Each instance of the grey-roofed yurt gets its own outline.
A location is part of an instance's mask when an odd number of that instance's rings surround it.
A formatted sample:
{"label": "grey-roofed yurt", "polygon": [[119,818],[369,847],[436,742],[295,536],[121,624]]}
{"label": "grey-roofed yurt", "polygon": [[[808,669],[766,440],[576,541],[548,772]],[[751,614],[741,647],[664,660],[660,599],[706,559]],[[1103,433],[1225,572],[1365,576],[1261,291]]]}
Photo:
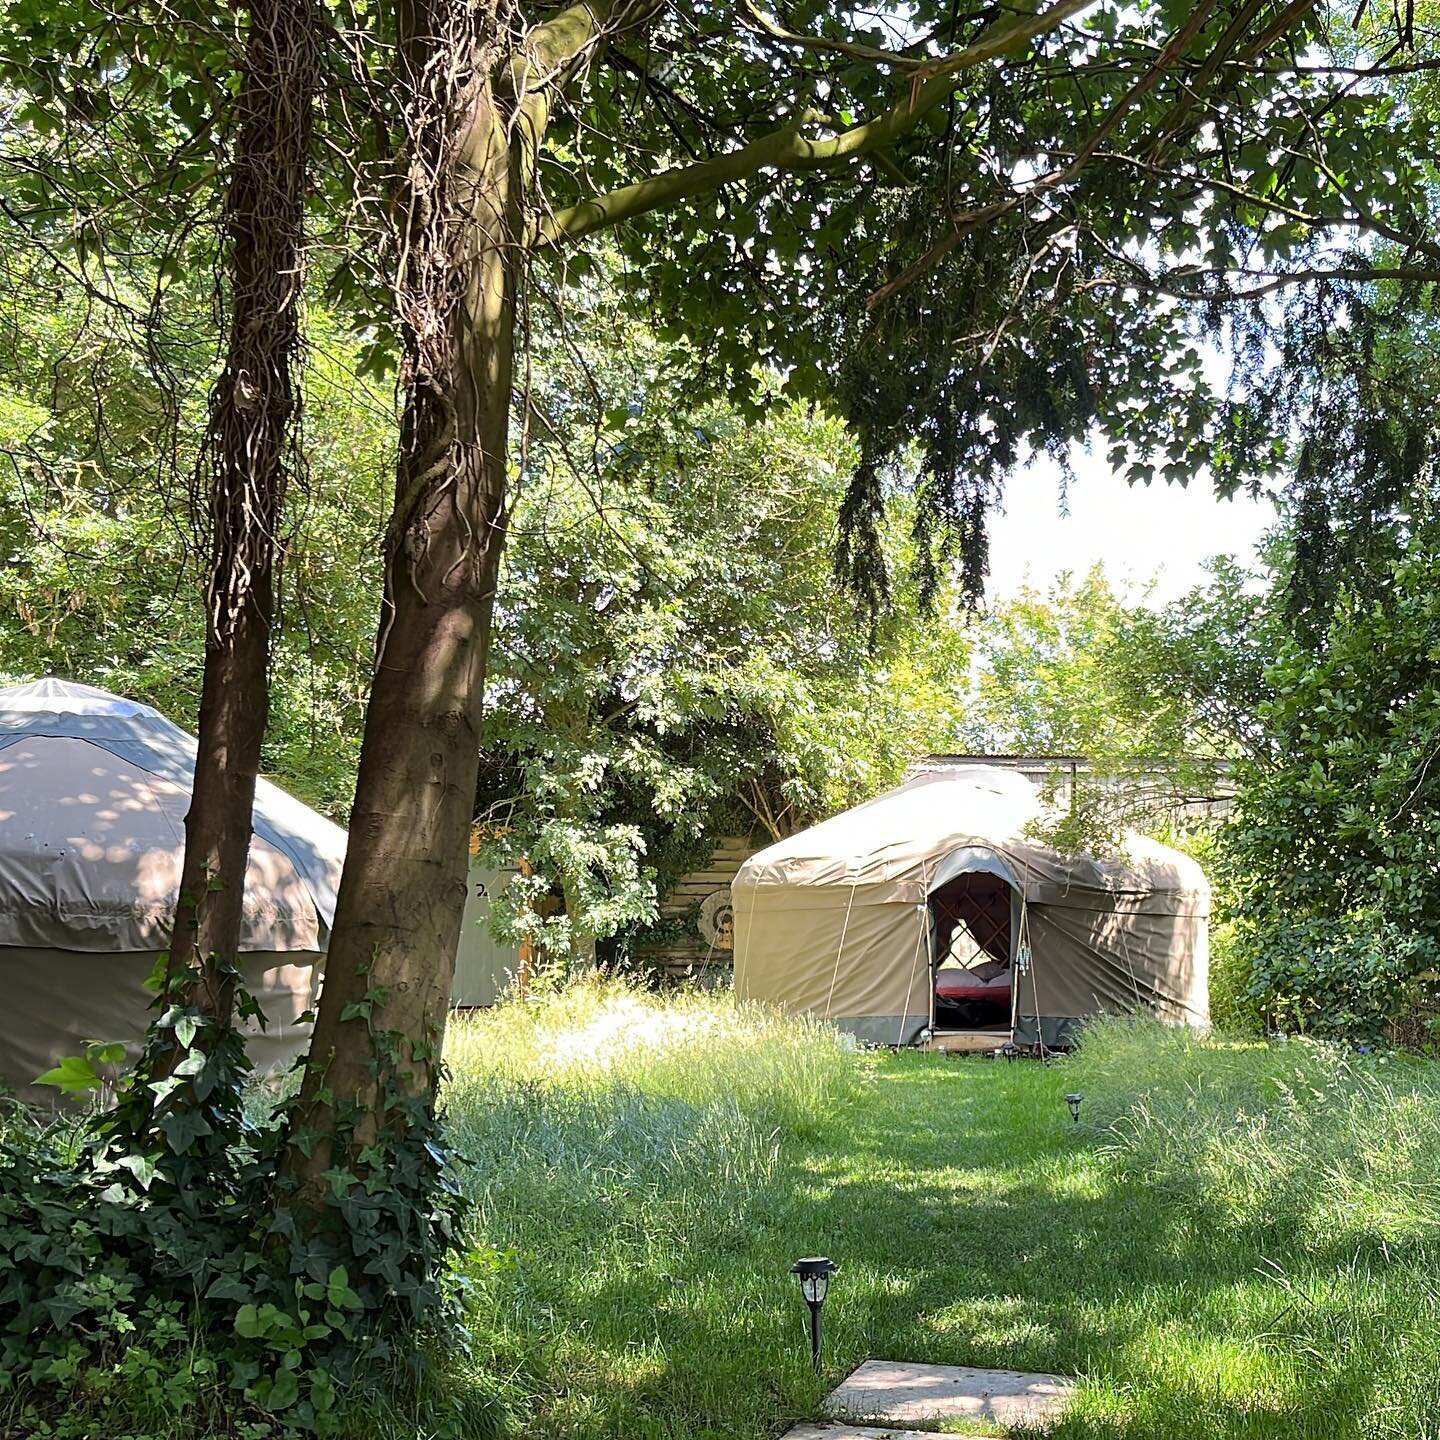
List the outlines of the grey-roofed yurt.
{"label": "grey-roofed yurt", "polygon": [[[0,1081],[27,1098],[54,1097],[54,1090],[33,1088],[35,1077],[89,1041],[123,1041],[138,1048],[152,995],[143,985],[168,943],[178,888],[196,750],[193,737],[151,707],[84,685],[49,679],[0,691],[0,995]],[[243,916],[241,969],[268,1022],[263,1033],[251,1026],[250,1052],[261,1070],[286,1065],[307,1044],[309,1027],[296,1022],[315,1002],[346,845],[345,831],[263,779],[257,789]]]}
{"label": "grey-roofed yurt", "polygon": [[1208,883],[1194,859],[1146,837],[1127,832],[1115,855],[1064,855],[1026,836],[1044,809],[1036,787],[1013,771],[977,766],[925,775],[759,852],[746,861],[731,884],[736,918],[736,994],[825,1018],[866,1041],[904,1046],[936,1027],[937,1005],[953,1004],[961,1016],[985,1010],[976,1034],[1057,1048],[1071,1043],[1084,1019],[1100,1013],[1147,1013],[1180,1025],[1208,1025]]}

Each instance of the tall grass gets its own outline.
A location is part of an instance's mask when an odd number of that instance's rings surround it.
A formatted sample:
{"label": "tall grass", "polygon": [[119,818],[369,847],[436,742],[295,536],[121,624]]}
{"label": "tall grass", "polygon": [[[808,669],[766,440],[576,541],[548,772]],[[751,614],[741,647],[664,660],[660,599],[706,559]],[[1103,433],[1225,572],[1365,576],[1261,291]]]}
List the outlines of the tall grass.
{"label": "tall grass", "polygon": [[612,983],[580,985],[532,1003],[514,1002],[453,1023],[447,1041],[448,1082],[443,1099],[446,1119],[486,1241],[497,1249],[525,1248],[541,1215],[550,1240],[566,1234],[594,1258],[617,1262],[629,1251],[661,1255],[701,1230],[716,1237],[744,1222],[744,1200],[772,1177],[781,1138],[808,1134],[853,1092],[860,1075],[853,1050],[832,1028],[702,994],[659,997]]}
{"label": "tall grass", "polygon": [[737,1099],[745,1114],[764,1127],[810,1131],[853,1089],[858,1077],[853,1044],[826,1024],[731,1000],[728,995],[697,991],[655,995],[614,981],[579,984],[532,1003],[515,1002],[455,1020],[447,1034],[446,1059],[452,1077],[444,1099],[453,1119],[463,1124],[471,1086],[478,1078],[541,1083],[550,1090],[602,1092],[630,1088],[700,1108]]}
{"label": "tall grass", "polygon": [[[445,1356],[423,1393],[401,1387],[350,1433],[391,1440],[499,1434],[531,1440],[770,1440],[819,1412],[826,1389],[867,1356],[1067,1373],[1083,1381],[1059,1440],[1440,1440],[1440,1065],[1310,1043],[1239,1044],[1143,1024],[1096,1024],[1076,1057],[1051,1065],[856,1051],[830,1028],[703,994],[658,997],[613,985],[584,985],[533,1004],[510,1003],[451,1025],[443,1103],[474,1208],[468,1353]],[[830,1253],[842,1266],[827,1307],[824,1374],[810,1367],[803,1306],[787,1271],[798,1254]],[[1063,1096],[1083,1091],[1082,1124],[1071,1124]]]}
{"label": "tall grass", "polygon": [[1338,1247],[1433,1247],[1440,1234],[1440,1066],[1394,1054],[1367,1054],[1304,1038],[1283,1043],[1227,1042],[1153,1024],[1115,1021],[1092,1026],[1070,1073],[1086,1096],[1087,1119],[1104,1131],[1100,1149],[1123,1177],[1204,1207],[1220,1222],[1261,1226],[1290,1245],[1331,1253]]}
{"label": "tall grass", "polygon": [[[867,1355],[1070,1373],[1085,1383],[1056,1440],[1440,1440],[1440,1066],[1298,1042],[1278,1047],[1210,1040],[1152,1025],[1097,1024],[1076,1057],[1053,1066],[854,1052],[832,1030],[705,995],[660,998],[601,985],[459,1021],[448,1039],[447,1115],[476,1205],[473,1364],[498,1381],[514,1434],[537,1440],[765,1440],[818,1413],[826,1388]],[[843,1263],[827,1312],[826,1374],[813,1376],[804,1351],[803,1314],[785,1271],[799,1253],[831,1253]],[[1062,1096],[1084,1091],[1082,1124],[1071,1125]]]}

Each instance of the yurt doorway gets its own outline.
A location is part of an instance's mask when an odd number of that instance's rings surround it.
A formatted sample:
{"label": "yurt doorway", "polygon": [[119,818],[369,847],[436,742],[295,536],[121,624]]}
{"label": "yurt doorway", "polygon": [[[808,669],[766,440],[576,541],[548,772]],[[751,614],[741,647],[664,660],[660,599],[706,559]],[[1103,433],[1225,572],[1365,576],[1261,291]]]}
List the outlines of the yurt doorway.
{"label": "yurt doorway", "polygon": [[982,871],[966,871],[942,883],[929,897],[932,938],[933,1028],[937,1035],[959,1032],[982,1039],[993,1035],[995,1045],[1010,1037],[1013,1021],[1012,984],[1016,918],[1016,892],[1001,876]]}

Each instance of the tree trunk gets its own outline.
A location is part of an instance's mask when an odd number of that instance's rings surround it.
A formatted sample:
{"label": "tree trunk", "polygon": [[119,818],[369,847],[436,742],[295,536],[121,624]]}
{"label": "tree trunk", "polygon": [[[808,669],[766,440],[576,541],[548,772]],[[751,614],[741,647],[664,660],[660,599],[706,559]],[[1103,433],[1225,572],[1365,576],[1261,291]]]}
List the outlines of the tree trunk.
{"label": "tree trunk", "polygon": [[292,1135],[289,1169],[313,1199],[330,1167],[358,1169],[363,1148],[408,1126],[416,1100],[427,1106],[434,1092],[464,900],[480,741],[480,721],[491,612],[504,537],[506,476],[523,180],[494,79],[499,40],[496,10],[436,0],[418,0],[397,15],[411,149],[401,191],[403,268],[398,278],[405,397],[396,500],[386,537],[385,592],[346,860],[319,1011]]}
{"label": "tree trunk", "polygon": [[243,76],[237,103],[239,132],[226,209],[226,256],[231,276],[231,319],[225,365],[211,398],[204,454],[213,541],[207,591],[207,635],[196,763],[171,958],[196,972],[190,988],[195,1002],[223,1026],[230,1018],[234,990],[227,974],[238,955],[255,788],[269,701],[269,660],[281,518],[299,402],[294,370],[299,345],[304,239],[304,201],[317,67],[316,22],[307,0],[250,0]]}

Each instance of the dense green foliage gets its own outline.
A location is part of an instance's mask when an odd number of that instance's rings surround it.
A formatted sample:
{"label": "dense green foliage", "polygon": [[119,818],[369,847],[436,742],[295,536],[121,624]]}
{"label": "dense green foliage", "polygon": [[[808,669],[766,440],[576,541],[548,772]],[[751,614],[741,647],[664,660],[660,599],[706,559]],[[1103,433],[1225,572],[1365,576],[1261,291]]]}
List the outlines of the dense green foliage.
{"label": "dense green foliage", "polygon": [[[1359,278],[1327,291],[1332,310],[1360,289],[1378,259],[1349,238],[1375,221],[1394,241],[1386,265],[1433,262],[1428,174],[1433,116],[1397,85],[1358,89],[1325,68],[1329,40],[1347,62],[1393,55],[1388,18],[1370,17],[1359,32],[1324,10],[1294,20],[1288,62],[1226,64],[1240,25],[1222,41],[1208,31],[1232,18],[1186,6],[1153,5],[1137,10],[1093,10],[1039,44],[1039,73],[968,74],[930,122],[898,137],[867,174],[742,174],[715,207],[662,211],[616,233],[632,266],[626,283],[673,318],[678,335],[707,334],[710,367],[747,390],[756,360],[784,367],[793,392],[838,401],[861,443],[844,517],[844,572],[863,593],[878,601],[890,578],[873,531],[907,446],[919,447],[921,585],[940,589],[954,559],[972,596],[983,588],[987,514],[1028,452],[1046,451],[1066,464],[1069,442],[1101,434],[1113,466],[1133,480],[1184,483],[1208,465],[1224,491],[1286,464],[1300,436],[1274,397],[1295,392],[1249,343],[1270,317],[1231,336],[1224,313],[1238,292],[1307,269]],[[666,70],[650,132],[627,127],[631,142],[704,154],[767,128],[814,85],[842,127],[872,112],[892,85],[881,68],[824,42],[770,47],[763,85],[744,84],[753,51],[686,58]],[[1142,41],[1154,53],[1186,18],[1196,23],[1207,60],[1130,90],[1135,72],[1100,59]],[[920,4],[902,22],[878,12],[860,42],[918,55],[958,27],[953,16]],[[585,180],[560,165],[548,188],[558,202],[633,174],[634,155],[616,150]],[[840,42],[846,22],[818,1],[786,8],[784,25]],[[585,96],[608,118],[646,60],[628,57]],[[1213,338],[1236,339],[1236,373],[1217,378],[1203,360]],[[1218,94],[1202,98],[1189,86],[1224,71]],[[1348,218],[1339,239],[1322,218]],[[1293,63],[1314,40],[1316,63]]]}
{"label": "dense green foliage", "polygon": [[[145,347],[124,319],[77,299],[50,306],[33,292],[0,298],[10,343],[0,360],[0,547],[0,674],[12,681],[49,673],[99,685],[153,704],[182,724],[192,725],[198,705],[204,637],[199,544],[187,500],[214,356],[203,338],[207,312],[200,296],[174,297],[177,330],[164,349],[175,390],[152,374]],[[282,575],[281,623],[274,648],[275,701],[264,759],[267,769],[319,808],[339,814],[348,806],[375,621],[376,560],[373,543],[395,446],[391,403],[354,376],[355,346],[323,312],[312,312],[305,429],[310,484],[296,496]]]}
{"label": "dense green foliage", "polygon": [[[593,439],[570,393],[546,392],[564,448],[537,434],[529,449],[532,476],[515,511],[497,606],[479,815],[500,858],[527,861],[534,877],[507,890],[502,924],[540,939],[552,954],[653,921],[657,899],[676,876],[703,860],[718,833],[781,835],[898,781],[915,756],[947,746],[962,702],[971,638],[952,619],[899,610],[874,629],[834,589],[832,561],[835,518],[851,456],[851,443],[839,423],[780,404],[764,422],[748,425],[725,406],[688,407],[674,385],[650,372]],[[565,897],[563,911],[542,920],[532,902],[553,888]],[[618,355],[602,375],[618,388]]]}
{"label": "dense green foliage", "polygon": [[1274,754],[1245,771],[1237,817],[1227,833],[1222,856],[1234,889],[1230,901],[1237,936],[1251,964],[1250,989],[1271,1026],[1371,1038],[1387,1031],[1412,1042],[1429,1042],[1425,1018],[1434,1003],[1440,899],[1435,872],[1437,793],[1434,761],[1440,741],[1440,695],[1435,684],[1435,656],[1440,633],[1435,550],[1427,530],[1388,572],[1388,583],[1376,594],[1343,592],[1319,653],[1296,641],[1279,651],[1267,675],[1274,697],[1262,711]]}
{"label": "dense green foliage", "polygon": [[968,749],[978,752],[1091,757],[1100,760],[1183,754],[1189,738],[1182,724],[1159,732],[1152,707],[1139,696],[1153,677],[1138,677],[1131,671],[1132,649],[1126,644],[1129,628],[1142,623],[1145,610],[1114,588],[1099,566],[1081,578],[1062,573],[1046,591],[1027,586],[1014,597],[996,604],[974,627],[978,667],[960,731]]}
{"label": "dense green foliage", "polygon": [[[34,1124],[21,1116],[0,1142],[1,1368],[12,1433],[78,1437],[145,1426],[158,1436],[198,1432],[214,1435],[352,1434],[355,1406],[407,1383],[427,1385],[419,1346],[428,1327],[452,1318],[454,1297],[444,1260],[462,1237],[457,1190],[425,1107],[412,1100],[407,1140],[394,1151],[384,1184],[357,1190],[337,1168],[319,1215],[302,1229],[286,1202],[275,1159],[284,1141],[284,1108],[263,1092],[246,1099],[252,1072],[240,1031],[215,1027],[157,970],[157,1016],[139,1072],[157,1081],[122,1080],[117,1104],[68,1123]],[[48,1079],[73,1095],[99,1086],[104,1055],[67,1058]],[[242,995],[240,1013],[257,1014]]]}
{"label": "dense green foliage", "polygon": [[[532,83],[553,91],[524,218],[536,256],[525,320],[563,310],[597,260],[582,241],[612,224],[625,303],[701,353],[692,382],[753,404],[778,370],[791,396],[839,406],[860,439],[845,516],[847,575],[873,599],[886,587],[889,567],[876,531],[906,446],[919,446],[921,586],[938,594],[954,557],[972,597],[983,583],[986,511],[1026,454],[1102,433],[1115,466],[1137,480],[1185,481],[1210,461],[1223,488],[1272,466],[1294,440],[1258,364],[1243,384],[1216,383],[1202,361],[1223,307],[1258,282],[1339,271],[1336,305],[1364,288],[1372,268],[1421,273],[1429,261],[1431,110],[1390,76],[1364,85],[1326,62],[1385,68],[1399,43],[1429,34],[1403,17],[1330,15],[1323,6],[1105,6],[1035,24],[1035,43],[934,75],[976,39],[994,39],[997,11],[961,15],[937,0],[857,19],[816,0],[788,7],[780,23],[726,2],[643,11],[601,6],[606,44]],[[168,282],[205,276],[213,262],[218,166],[232,142],[228,104],[240,53],[234,15],[202,5],[127,7],[85,24],[48,0],[15,0],[0,22],[0,78],[17,98],[5,145],[10,209],[46,283],[75,285],[145,334],[169,306]],[[365,367],[383,374],[394,351],[392,189],[405,144],[403,67],[396,71],[392,12],[335,2],[310,209],[326,299],[361,338]],[[564,5],[541,0],[499,22],[517,34],[562,17]],[[1356,231],[1385,237],[1383,253],[1350,244]],[[805,164],[784,151],[794,136],[806,139]],[[885,304],[865,301],[904,279]]]}

